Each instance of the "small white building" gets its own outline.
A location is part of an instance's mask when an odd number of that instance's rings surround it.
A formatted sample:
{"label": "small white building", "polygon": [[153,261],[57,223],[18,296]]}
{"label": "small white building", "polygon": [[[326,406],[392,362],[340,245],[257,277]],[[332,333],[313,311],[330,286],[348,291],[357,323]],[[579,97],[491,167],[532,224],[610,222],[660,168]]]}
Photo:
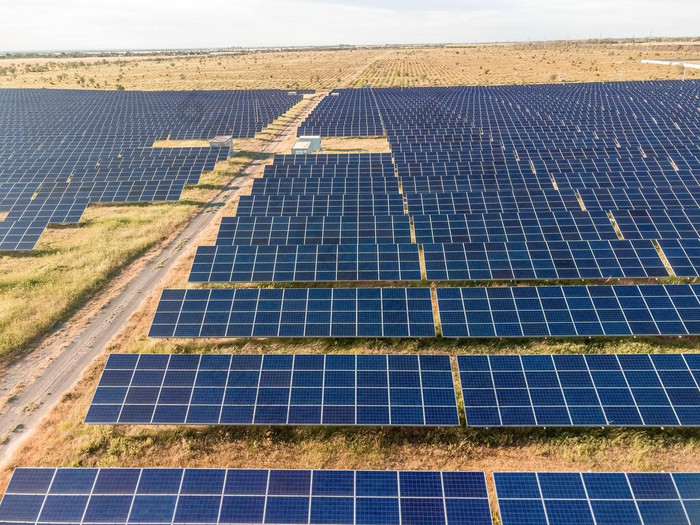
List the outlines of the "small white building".
{"label": "small white building", "polygon": [[307,154],[311,153],[311,142],[307,141],[298,141],[292,146],[291,153],[294,155],[298,155]]}
{"label": "small white building", "polygon": [[303,136],[299,137],[299,141],[306,142],[311,142],[311,152],[317,152],[322,149],[321,144],[321,136],[317,135],[312,136]]}
{"label": "small white building", "polygon": [[233,152],[233,136],[217,136],[209,141],[209,146],[212,148],[227,148],[229,158]]}

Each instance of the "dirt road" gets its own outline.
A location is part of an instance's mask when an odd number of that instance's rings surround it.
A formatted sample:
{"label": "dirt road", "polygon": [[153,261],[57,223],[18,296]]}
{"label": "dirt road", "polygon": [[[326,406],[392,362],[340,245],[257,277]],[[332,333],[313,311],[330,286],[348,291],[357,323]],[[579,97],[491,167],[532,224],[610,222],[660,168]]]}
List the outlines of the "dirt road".
{"label": "dirt road", "polygon": [[[233,179],[185,226],[183,230],[124,285],[120,292],[67,343],[59,337],[9,366],[2,380],[2,389],[7,397],[0,416],[0,468],[5,467],[12,457],[12,453],[25,439],[29,438],[36,425],[77,381],[94,358],[102,353],[107,345],[122,328],[127,319],[138,309],[143,299],[153,292],[175,263],[193,247],[199,244],[198,237],[225,213],[224,208],[239,195],[255,176],[263,171],[266,160],[253,160],[239,176]],[[296,135],[297,128],[326,94],[320,93],[310,100],[306,107],[288,124],[278,131],[262,149],[263,154],[287,152]]]}

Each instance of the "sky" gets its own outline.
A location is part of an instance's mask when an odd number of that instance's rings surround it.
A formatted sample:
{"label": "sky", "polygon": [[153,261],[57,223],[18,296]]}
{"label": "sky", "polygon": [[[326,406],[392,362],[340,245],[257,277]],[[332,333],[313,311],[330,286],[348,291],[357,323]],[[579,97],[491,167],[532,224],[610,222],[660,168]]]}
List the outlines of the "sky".
{"label": "sky", "polygon": [[162,49],[244,47],[309,46],[345,44],[360,45],[488,42],[647,36],[698,36],[700,32],[700,0],[398,0],[199,0],[0,0],[0,52],[46,50]]}

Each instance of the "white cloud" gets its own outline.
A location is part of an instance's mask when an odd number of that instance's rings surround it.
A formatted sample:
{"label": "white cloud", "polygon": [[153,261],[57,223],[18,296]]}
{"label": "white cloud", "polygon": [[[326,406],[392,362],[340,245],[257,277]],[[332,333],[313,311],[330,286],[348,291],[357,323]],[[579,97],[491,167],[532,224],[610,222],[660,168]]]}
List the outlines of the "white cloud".
{"label": "white cloud", "polygon": [[72,49],[123,49],[346,44],[425,43],[550,39],[641,36],[652,30],[655,35],[674,36],[691,36],[697,32],[700,18],[700,2],[687,0],[607,0],[580,0],[573,2],[562,0],[434,0],[430,2],[409,0],[372,1],[368,0],[231,0],[224,2],[195,3],[190,0],[26,0],[15,2],[5,0],[0,5],[0,51]]}

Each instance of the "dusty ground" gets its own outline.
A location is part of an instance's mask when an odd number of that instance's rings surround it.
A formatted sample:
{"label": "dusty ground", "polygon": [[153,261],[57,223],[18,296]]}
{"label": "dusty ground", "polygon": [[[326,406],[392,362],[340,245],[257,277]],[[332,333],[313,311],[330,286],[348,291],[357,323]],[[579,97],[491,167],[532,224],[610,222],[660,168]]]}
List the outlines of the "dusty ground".
{"label": "dusty ground", "polygon": [[[0,87],[119,89],[239,89],[266,88],[326,90],[339,87],[360,87],[368,83],[374,86],[437,86],[487,84],[547,83],[562,80],[566,82],[599,81],[619,81],[621,70],[623,80],[680,79],[683,73],[679,68],[640,64],[643,58],[664,58],[681,56],[686,59],[700,59],[700,45],[696,42],[636,44],[622,44],[570,42],[457,46],[430,48],[385,49],[381,48],[331,51],[308,51],[219,56],[105,59],[9,59],[0,61]],[[686,78],[700,78],[700,70],[688,70]]]}

